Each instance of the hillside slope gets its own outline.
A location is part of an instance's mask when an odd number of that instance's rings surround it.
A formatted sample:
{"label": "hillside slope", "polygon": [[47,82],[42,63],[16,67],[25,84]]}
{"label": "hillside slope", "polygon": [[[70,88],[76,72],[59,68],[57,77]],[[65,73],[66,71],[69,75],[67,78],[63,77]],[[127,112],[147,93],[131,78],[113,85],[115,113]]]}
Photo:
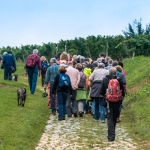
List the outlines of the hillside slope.
{"label": "hillside slope", "polygon": [[136,57],[133,59],[125,59],[124,62],[124,70],[125,70],[127,74],[126,79],[127,77],[127,95],[124,101],[124,110],[123,112],[126,117],[126,121],[128,122],[129,130],[133,136],[134,137],[140,139],[142,142],[142,140],[146,140],[148,143],[150,139],[150,131],[149,133],[150,125],[150,75],[149,77],[150,71],[150,59],[149,57],[145,57],[141,56],[140,57]]}

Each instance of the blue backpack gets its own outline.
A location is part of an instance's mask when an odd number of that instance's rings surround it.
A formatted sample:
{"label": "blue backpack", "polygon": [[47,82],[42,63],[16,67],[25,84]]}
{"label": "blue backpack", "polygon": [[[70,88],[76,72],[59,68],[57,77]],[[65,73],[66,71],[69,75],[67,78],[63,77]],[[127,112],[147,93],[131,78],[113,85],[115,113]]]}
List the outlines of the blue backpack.
{"label": "blue backpack", "polygon": [[48,62],[46,61],[42,61],[42,70],[45,71],[47,70],[48,66]]}
{"label": "blue backpack", "polygon": [[69,76],[64,73],[62,74],[63,73],[59,73],[59,87],[62,87],[60,88],[65,87],[69,87],[71,83],[70,84],[70,80]]}

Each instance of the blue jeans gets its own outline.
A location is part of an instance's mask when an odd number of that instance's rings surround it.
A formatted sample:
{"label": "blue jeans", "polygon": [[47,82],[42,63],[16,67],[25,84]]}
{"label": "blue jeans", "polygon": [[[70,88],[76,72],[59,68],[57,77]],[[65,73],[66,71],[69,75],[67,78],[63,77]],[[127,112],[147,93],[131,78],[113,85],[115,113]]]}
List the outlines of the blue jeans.
{"label": "blue jeans", "polygon": [[38,74],[38,67],[37,66],[34,68],[27,68],[28,77],[29,87],[30,85],[30,90],[31,94],[34,94],[36,87],[37,80]]}
{"label": "blue jeans", "polygon": [[89,104],[90,103],[85,100],[87,99],[83,100],[84,108],[84,110],[87,114],[88,112],[89,108],[88,110]]}
{"label": "blue jeans", "polygon": [[101,119],[99,120],[105,120],[105,118],[106,108],[102,105],[103,99],[103,97],[99,97],[101,98],[94,98],[95,108],[94,106],[95,110],[94,119],[97,120]]}
{"label": "blue jeans", "polygon": [[101,97],[100,97],[99,101],[99,105],[100,115],[100,120],[105,120],[106,110],[106,108],[102,105],[103,103],[103,99],[105,98]]}
{"label": "blue jeans", "polygon": [[92,104],[92,113],[95,114],[95,101],[91,102]]}
{"label": "blue jeans", "polygon": [[58,100],[58,110],[59,116],[58,114],[58,119],[65,119],[66,109],[66,101],[69,93],[62,92],[58,92],[57,94]]}
{"label": "blue jeans", "polygon": [[4,71],[4,80],[12,80],[11,66],[5,66]]}

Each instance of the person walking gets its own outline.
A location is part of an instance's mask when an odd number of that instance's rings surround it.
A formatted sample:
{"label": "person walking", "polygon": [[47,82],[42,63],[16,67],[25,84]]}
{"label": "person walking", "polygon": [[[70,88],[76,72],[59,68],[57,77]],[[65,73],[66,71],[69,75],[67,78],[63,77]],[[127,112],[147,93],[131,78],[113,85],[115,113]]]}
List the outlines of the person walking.
{"label": "person walking", "polygon": [[103,124],[105,121],[105,116],[106,110],[104,106],[102,105],[104,97],[103,99],[103,97],[100,93],[100,90],[103,78],[107,75],[109,74],[108,70],[104,69],[105,65],[102,63],[101,63],[97,66],[99,67],[95,70],[93,72],[90,77],[91,78],[89,78],[92,83],[91,91],[90,96],[93,99],[94,103],[94,109],[95,115],[94,113],[94,118],[97,122],[100,119]]}
{"label": "person walking", "polygon": [[[107,137],[110,142],[115,140],[115,130],[117,118],[119,113],[119,109],[122,102],[122,98],[120,97],[118,101],[114,102],[111,102],[107,100],[104,102],[107,102],[102,104],[108,108],[106,109],[107,115],[107,121],[108,131],[108,135]],[[111,67],[109,71],[109,75],[106,76],[103,80],[101,86],[100,94],[104,96],[106,100],[106,95],[108,87],[109,82],[113,79],[117,79],[116,73],[116,69],[115,67]],[[123,98],[125,94],[124,91],[124,87],[122,81],[118,79],[119,84],[120,88],[119,88],[122,92],[122,93]],[[110,88],[113,89],[113,88],[114,87]]]}
{"label": "person walking", "polygon": [[[68,96],[66,104],[67,112],[68,117],[71,117],[73,112],[75,118],[76,116],[77,118],[77,111],[78,113],[77,104],[76,97],[78,85],[80,81],[80,74],[78,70],[74,68],[73,69],[73,64],[74,63],[70,62],[69,61],[67,70],[66,74],[70,77],[72,89],[73,89],[72,91],[72,95],[71,99],[70,96]],[[71,105],[72,103],[72,107]]]}
{"label": "person walking", "polygon": [[54,80],[56,76],[59,72],[59,70],[58,72],[59,67],[56,63],[56,59],[55,58],[51,58],[50,61],[50,67],[48,67],[46,75],[45,84],[45,89],[47,87],[50,82],[50,92],[49,90],[51,103],[52,114],[55,115],[56,115],[56,110],[57,108],[55,102],[56,104],[56,94],[52,94],[53,84],[54,86]]}
{"label": "person walking", "polygon": [[16,71],[16,64],[11,54],[9,54],[6,52],[4,52],[3,55],[2,63],[4,70],[4,80],[12,80],[12,73]]}
{"label": "person walking", "polygon": [[87,93],[86,95],[87,92],[85,88],[86,86],[86,76],[83,72],[83,68],[81,64],[79,62],[76,67],[77,71],[78,70],[80,74],[80,81],[78,85],[77,92],[76,101],[77,99],[78,109],[78,113],[80,117],[83,117],[84,109],[84,105],[83,101],[86,101],[87,97]]}
{"label": "person walking", "polygon": [[33,54],[31,54],[27,57],[25,67],[25,74],[28,75],[28,80],[30,88],[30,93],[32,94],[36,93],[35,92],[37,81],[38,74],[40,78],[41,73],[41,69],[42,69],[41,65],[41,61],[39,56],[38,55],[38,51],[39,50],[35,49],[33,50]]}
{"label": "person walking", "polygon": [[60,121],[65,120],[66,110],[66,102],[68,95],[69,97],[72,96],[72,89],[70,79],[68,75],[66,74],[65,74],[67,70],[66,69],[64,66],[60,66],[59,68],[59,72],[56,76],[54,80],[54,82],[52,91],[53,97],[55,93],[57,93],[58,101],[58,121]]}
{"label": "person walking", "polygon": [[42,65],[41,74],[41,79],[42,87],[44,87],[45,83],[45,78],[47,69],[49,65],[47,61],[45,56],[41,56],[40,60],[41,58],[41,67]]}

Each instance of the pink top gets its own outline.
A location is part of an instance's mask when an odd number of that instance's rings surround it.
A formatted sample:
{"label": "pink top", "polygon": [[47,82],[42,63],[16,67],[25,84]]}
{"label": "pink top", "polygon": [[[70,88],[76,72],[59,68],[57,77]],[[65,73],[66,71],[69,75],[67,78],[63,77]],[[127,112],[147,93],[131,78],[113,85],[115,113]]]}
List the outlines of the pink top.
{"label": "pink top", "polygon": [[[76,84],[78,80],[79,78],[80,80],[80,75],[79,71],[71,66],[70,65],[67,69],[66,67],[67,71],[66,73],[70,78],[72,87],[76,86]],[[78,86],[78,85],[77,84],[77,86]]]}

